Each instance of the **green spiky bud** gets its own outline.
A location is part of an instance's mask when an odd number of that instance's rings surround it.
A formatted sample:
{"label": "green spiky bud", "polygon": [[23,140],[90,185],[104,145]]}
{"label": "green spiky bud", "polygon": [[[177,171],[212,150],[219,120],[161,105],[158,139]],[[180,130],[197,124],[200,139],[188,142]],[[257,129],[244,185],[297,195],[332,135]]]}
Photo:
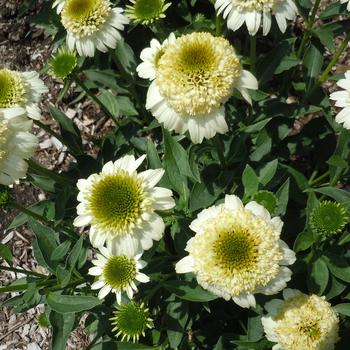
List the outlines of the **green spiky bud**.
{"label": "green spiky bud", "polygon": [[133,22],[148,25],[162,18],[166,18],[164,12],[168,9],[171,3],[167,3],[163,0],[129,0],[133,5],[126,5],[125,13]]}
{"label": "green spiky bud", "polygon": [[38,315],[37,319],[39,326],[44,327],[42,328],[46,328],[50,326],[50,324],[48,319],[46,313],[43,312]]}
{"label": "green spiky bud", "polygon": [[310,217],[310,225],[313,231],[316,233],[328,235],[336,234],[342,230],[348,222],[348,217],[346,211],[342,205],[336,202],[328,201],[324,201],[319,203],[319,205],[312,210]]}
{"label": "green spiky bud", "polygon": [[78,62],[77,57],[75,52],[63,47],[58,50],[51,58],[49,62],[50,68],[50,73],[57,78],[64,80],[67,77],[73,72],[76,67]]}
{"label": "green spiky bud", "polygon": [[251,198],[259,204],[263,206],[272,214],[275,212],[278,202],[278,200],[274,193],[271,192],[266,190],[262,190],[258,192]]}
{"label": "green spiky bud", "polygon": [[0,208],[6,206],[7,202],[8,204],[9,196],[9,188],[5,186],[1,185],[0,186]]}
{"label": "green spiky bud", "polygon": [[144,336],[147,329],[153,327],[153,323],[151,318],[149,316],[149,309],[145,307],[143,303],[139,304],[134,302],[131,302],[117,307],[116,311],[114,312],[114,316],[110,319],[112,324],[115,327],[111,330],[116,333],[116,337],[121,337],[122,342],[125,338],[128,342],[131,338],[134,343],[139,340],[140,336]]}

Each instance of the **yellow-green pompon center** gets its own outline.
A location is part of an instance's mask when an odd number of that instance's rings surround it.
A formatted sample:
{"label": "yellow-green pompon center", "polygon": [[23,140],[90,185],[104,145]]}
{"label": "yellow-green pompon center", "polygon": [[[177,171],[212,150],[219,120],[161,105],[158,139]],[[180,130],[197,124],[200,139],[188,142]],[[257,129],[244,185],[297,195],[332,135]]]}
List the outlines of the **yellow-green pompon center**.
{"label": "yellow-green pompon center", "polygon": [[66,30],[71,32],[78,38],[89,36],[98,31],[105,22],[111,11],[109,0],[67,0],[62,11],[62,18],[61,16],[62,23]]}
{"label": "yellow-green pompon center", "polygon": [[227,101],[232,94],[233,89],[240,79],[242,68],[233,48],[227,40],[221,37],[215,37],[208,33],[193,33],[178,38],[176,42],[167,46],[164,53],[160,58],[158,62],[156,83],[159,89],[161,94],[166,100],[172,109],[180,115],[187,116],[198,116],[207,115],[219,109],[223,103]]}
{"label": "yellow-green pompon center", "polygon": [[306,295],[298,292],[298,294],[286,300],[278,307],[277,314],[275,318],[276,324],[274,331],[278,339],[278,343],[285,349],[292,350],[298,350],[302,349],[309,350],[327,350],[334,349],[334,345],[339,339],[338,333],[339,325],[338,327],[339,320],[337,315],[325,298],[314,295]]}
{"label": "yellow-green pompon center", "polygon": [[258,242],[255,242],[254,240],[247,231],[236,231],[235,230],[224,232],[219,234],[219,238],[215,241],[214,246],[215,257],[219,265],[231,273],[235,271],[239,271],[250,268],[255,264]]}
{"label": "yellow-green pompon center", "polygon": [[268,11],[272,10],[278,1],[279,0],[232,0],[233,5],[239,9],[240,10],[254,12]]}
{"label": "yellow-green pompon center", "polygon": [[0,163],[3,159],[4,160],[8,153],[8,149],[7,145],[10,134],[8,123],[6,120],[2,120],[0,117]]}
{"label": "yellow-green pompon center", "polygon": [[103,275],[104,279],[109,286],[114,289],[118,290],[122,290],[131,283],[134,279],[137,273],[136,268],[136,264],[134,260],[129,258],[125,256],[111,256],[108,260],[104,267],[103,271]]}
{"label": "yellow-green pompon center", "polygon": [[9,69],[0,69],[0,108],[9,108],[17,106],[23,104],[25,101],[25,92],[26,92],[22,77],[18,72],[7,70]]}
{"label": "yellow-green pompon center", "polygon": [[99,181],[94,184],[88,200],[94,223],[101,228],[112,232],[115,234],[122,234],[130,229],[134,225],[135,225],[141,214],[144,194],[141,184],[137,179],[131,176],[126,171],[121,171],[116,174],[102,177]]}

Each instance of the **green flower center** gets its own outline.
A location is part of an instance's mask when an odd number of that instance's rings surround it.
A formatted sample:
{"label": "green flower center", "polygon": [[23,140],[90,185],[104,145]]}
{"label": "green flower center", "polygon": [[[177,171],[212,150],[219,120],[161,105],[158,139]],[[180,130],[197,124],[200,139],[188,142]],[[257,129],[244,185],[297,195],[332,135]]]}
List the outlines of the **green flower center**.
{"label": "green flower center", "polygon": [[91,35],[100,29],[101,25],[105,23],[107,18],[111,11],[108,0],[68,0],[65,4],[62,13],[61,18],[63,26],[69,31],[73,33],[78,37],[85,37]]}
{"label": "green flower center", "polygon": [[89,200],[89,204],[92,214],[94,222],[101,228],[112,231],[117,234],[123,234],[140,218],[144,196],[143,190],[139,181],[124,171],[120,171],[117,175],[110,175],[103,178],[93,186],[92,192]]}
{"label": "green flower center", "polygon": [[63,79],[67,77],[68,75],[72,73],[77,64],[77,59],[75,53],[64,49],[60,51],[52,58],[50,62],[52,73],[57,77]]}
{"label": "green flower center", "polygon": [[25,102],[25,94],[26,90],[21,77],[19,73],[5,69],[0,69],[0,108],[9,108],[17,106]]}
{"label": "green flower center", "polygon": [[137,0],[134,6],[134,13],[137,18],[144,20],[148,20],[152,19],[157,18],[162,10],[163,5],[163,1],[159,0]]}
{"label": "green flower center", "polygon": [[125,256],[114,256],[109,258],[103,269],[103,275],[106,282],[111,288],[119,290],[124,290],[126,286],[128,286],[134,279],[136,275],[136,264],[134,260],[129,258]]}
{"label": "green flower center", "polygon": [[310,219],[310,224],[314,231],[321,233],[330,234],[334,234],[341,231],[348,222],[348,217],[345,210],[339,203],[328,201],[323,201],[313,210]]}
{"label": "green flower center", "polygon": [[252,265],[256,262],[257,248],[256,244],[247,231],[240,230],[235,231],[231,231],[220,233],[219,237],[214,244],[214,255],[218,265],[231,273],[235,271],[241,271],[252,267]]}
{"label": "green flower center", "polygon": [[8,153],[8,149],[7,144],[10,137],[10,131],[8,126],[8,122],[6,120],[2,120],[2,122],[0,118],[0,163],[3,159],[4,160]]}
{"label": "green flower center", "polygon": [[321,334],[320,325],[316,322],[310,322],[300,325],[299,328],[300,332],[305,335],[312,340],[316,340],[320,338]]}

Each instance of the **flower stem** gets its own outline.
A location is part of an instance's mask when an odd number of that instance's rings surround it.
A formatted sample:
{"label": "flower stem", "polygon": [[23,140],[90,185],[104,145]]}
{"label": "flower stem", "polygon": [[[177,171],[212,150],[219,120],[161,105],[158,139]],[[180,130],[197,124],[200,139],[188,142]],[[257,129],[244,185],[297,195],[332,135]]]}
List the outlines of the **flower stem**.
{"label": "flower stem", "polygon": [[306,28],[303,34],[302,40],[298,50],[297,53],[297,58],[301,58],[301,57],[303,53],[307,42],[310,36],[309,30],[312,28],[315,21],[316,16],[321,0],[316,0],[310,16],[309,17],[306,23]]}
{"label": "flower stem", "polygon": [[251,72],[254,74],[256,71],[256,35],[252,35],[254,36],[250,36],[250,54]]}
{"label": "flower stem", "polygon": [[49,276],[43,274],[32,271],[30,271],[22,269],[10,267],[0,265],[0,270],[6,271],[10,271],[24,274],[28,275],[37,276],[35,277],[45,278]]}
{"label": "flower stem", "polygon": [[310,178],[311,181],[309,181],[309,185],[312,186],[323,180],[328,177],[329,177],[330,172],[328,171],[326,172],[320,176],[315,179],[311,180]]}
{"label": "flower stem", "polygon": [[108,117],[114,121],[117,126],[118,124],[117,116],[112,115],[112,114],[98,98],[95,94],[92,93],[84,83],[84,82],[79,79],[79,77],[75,76],[74,75],[74,80],[79,87],[97,104]]}
{"label": "flower stem", "polygon": [[348,32],[342,43],[336,52],[333,58],[323,72],[318,80],[310,90],[308,94],[305,96],[304,103],[308,101],[308,100],[319,87],[328,79],[328,75],[331,70],[336,63],[338,62],[339,58],[347,46],[348,43],[350,39],[350,32]]}
{"label": "flower stem", "polygon": [[223,26],[224,22],[221,16],[217,14],[215,22],[216,30],[216,34],[217,36],[221,36],[223,33]]}

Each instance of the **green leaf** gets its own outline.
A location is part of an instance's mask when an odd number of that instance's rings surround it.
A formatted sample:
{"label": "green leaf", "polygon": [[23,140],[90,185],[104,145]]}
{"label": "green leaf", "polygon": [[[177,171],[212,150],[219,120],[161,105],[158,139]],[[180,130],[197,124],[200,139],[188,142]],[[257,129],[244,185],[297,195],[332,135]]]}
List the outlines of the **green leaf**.
{"label": "green leaf", "polygon": [[30,218],[28,221],[31,229],[35,235],[36,239],[32,243],[34,251],[34,254],[38,262],[49,269],[50,271],[54,273],[57,266],[58,262],[52,259],[51,256],[53,252],[58,246],[58,237],[56,233],[52,229],[42,225],[35,221],[34,219]]}
{"label": "green leaf", "polygon": [[343,257],[339,256],[334,253],[328,253],[325,257],[327,264],[328,267],[330,271],[333,275],[341,280],[346,282],[350,282],[350,267],[348,263]]}
{"label": "green leaf", "polygon": [[102,303],[102,301],[95,297],[91,296],[64,295],[57,294],[52,292],[48,294],[47,301],[48,305],[55,311],[59,313],[65,313],[63,314],[74,312],[79,312],[89,310]]}
{"label": "green leaf", "polygon": [[247,164],[243,172],[242,177],[242,181],[244,188],[244,196],[248,198],[254,194],[258,191],[259,179],[254,170],[249,164]]}
{"label": "green leaf", "polygon": [[11,265],[12,263],[13,258],[11,250],[4,244],[0,243],[0,257],[4,259],[7,263]]}
{"label": "green leaf", "polygon": [[324,46],[331,50],[333,50],[335,49],[334,38],[334,34],[329,28],[321,27],[319,28],[315,28],[317,29],[310,31],[315,35],[316,35]]}
{"label": "green leaf", "polygon": [[135,74],[136,62],[133,50],[132,49],[123,39],[117,41],[117,45],[116,49],[114,53],[118,58],[120,63],[125,71],[131,75]]}
{"label": "green leaf", "polygon": [[67,270],[64,266],[60,265],[57,266],[56,273],[57,279],[61,287],[62,288],[66,287],[70,281],[71,277],[71,271]]}
{"label": "green leaf", "polygon": [[[331,17],[338,16],[342,14],[346,14],[346,6],[344,5],[342,6],[340,2],[341,1],[337,2],[334,3],[329,5],[323,12],[322,11],[319,17],[323,20]],[[344,9],[342,12],[342,8]]]}
{"label": "green leaf", "polygon": [[58,261],[65,257],[65,256],[68,252],[71,245],[71,243],[70,241],[66,241],[64,242],[55,248],[51,255],[50,259],[52,260],[56,260]]}
{"label": "green leaf", "polygon": [[317,78],[319,75],[321,71],[323,64],[324,60],[323,55],[323,48],[318,44],[316,40],[312,40],[310,45],[306,51],[303,63],[307,69],[307,76],[311,78]]}
{"label": "green leaf", "polygon": [[103,89],[101,89],[102,93],[98,96],[99,101],[101,102],[111,115],[112,116],[114,121],[118,120],[119,112],[119,105],[116,96],[111,93],[110,91]]}
{"label": "green leaf", "polygon": [[343,304],[339,304],[335,306],[334,307],[335,311],[336,311],[341,314],[347,316],[349,316],[350,318],[350,303],[341,303]]}
{"label": "green leaf", "polygon": [[278,161],[279,160],[275,159],[267,163],[259,172],[259,182],[264,185],[266,186],[272,179],[277,171]]}
{"label": "green leaf", "polygon": [[312,232],[307,230],[299,233],[294,243],[294,248],[292,249],[296,252],[303,251],[311,247],[314,242],[314,238]]}
{"label": "green leaf", "polygon": [[326,195],[334,199],[340,203],[349,203],[350,201],[350,192],[340,189],[333,187],[323,187],[321,188],[313,189],[313,191]]}
{"label": "green leaf", "polygon": [[279,74],[283,72],[287,71],[296,66],[300,64],[300,60],[293,54],[294,55],[291,55],[283,57],[276,69],[275,72],[275,74]]}
{"label": "green leaf", "polygon": [[139,114],[137,110],[135,109],[134,105],[130,99],[130,98],[126,96],[122,96],[118,95],[117,97],[116,95],[117,102],[119,106],[119,114],[123,116],[136,116]]}
{"label": "green leaf", "polygon": [[313,291],[319,295],[322,295],[326,288],[328,283],[329,277],[329,273],[326,261],[321,257],[317,259],[312,263],[311,275],[310,275],[312,283]]}
{"label": "green leaf", "polygon": [[173,293],[181,299],[190,301],[199,302],[205,302],[217,299],[217,296],[208,291],[205,290],[197,284],[195,283],[183,281],[169,281],[164,283],[163,282],[163,287]]}
{"label": "green leaf", "polygon": [[53,311],[51,311],[49,317],[50,323],[52,327],[52,341],[51,346],[52,350],[65,350],[66,344],[67,344],[67,340],[70,334],[74,328],[75,318],[75,313],[68,313],[64,315]]}
{"label": "green leaf", "polygon": [[272,119],[273,118],[267,118],[265,119],[260,121],[256,123],[242,128],[241,130],[246,133],[253,133],[258,132],[266,126]]}
{"label": "green leaf", "polygon": [[58,109],[52,105],[48,105],[49,111],[53,118],[59,123],[61,131],[61,135],[70,151],[75,155],[80,155],[84,154],[84,151],[81,137],[80,132],[78,128],[71,119],[70,119],[62,112]]}
{"label": "green leaf", "polygon": [[79,258],[80,253],[82,248],[84,238],[83,235],[81,235],[78,240],[73,247],[69,255],[68,254],[67,262],[71,269],[72,272],[72,270],[75,266],[76,265]]}
{"label": "green leaf", "polygon": [[275,210],[276,215],[284,215],[286,212],[287,207],[289,198],[289,188],[290,182],[289,178],[288,178],[277,191],[276,194],[277,199],[278,199],[276,212]]}

